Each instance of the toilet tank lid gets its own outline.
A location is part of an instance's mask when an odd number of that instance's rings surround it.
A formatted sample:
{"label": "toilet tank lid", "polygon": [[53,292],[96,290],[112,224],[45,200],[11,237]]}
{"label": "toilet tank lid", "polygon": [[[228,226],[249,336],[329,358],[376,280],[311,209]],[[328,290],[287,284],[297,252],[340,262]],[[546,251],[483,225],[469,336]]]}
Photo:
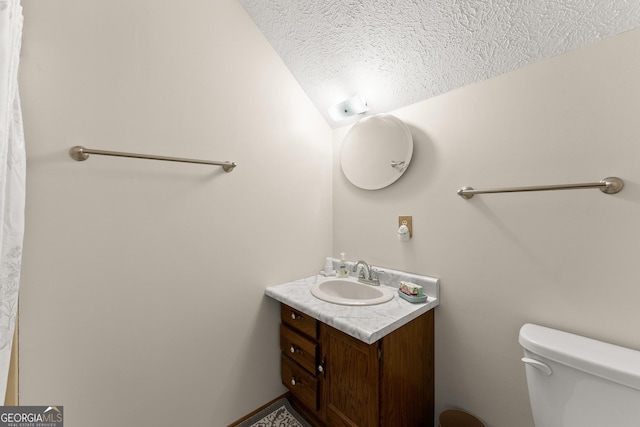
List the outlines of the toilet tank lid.
{"label": "toilet tank lid", "polygon": [[520,329],[519,342],[522,347],[533,353],[556,362],[629,387],[640,390],[640,351],[634,350],[557,330],[533,324],[526,324]]}

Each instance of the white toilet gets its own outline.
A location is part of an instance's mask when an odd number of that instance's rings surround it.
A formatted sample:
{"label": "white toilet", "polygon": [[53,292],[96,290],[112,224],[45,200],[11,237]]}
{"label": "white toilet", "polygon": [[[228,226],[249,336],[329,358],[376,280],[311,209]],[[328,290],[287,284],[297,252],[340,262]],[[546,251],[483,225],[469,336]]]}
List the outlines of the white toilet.
{"label": "white toilet", "polygon": [[640,352],[568,333],[532,324],[526,324],[520,329],[519,342],[524,349],[527,381],[532,410],[536,427],[629,427],[640,426]]}

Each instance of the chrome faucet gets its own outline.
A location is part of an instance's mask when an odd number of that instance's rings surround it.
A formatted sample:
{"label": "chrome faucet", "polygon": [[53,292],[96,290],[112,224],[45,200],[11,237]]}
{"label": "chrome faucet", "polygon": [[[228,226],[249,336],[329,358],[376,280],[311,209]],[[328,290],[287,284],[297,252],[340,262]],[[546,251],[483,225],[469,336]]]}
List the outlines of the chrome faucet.
{"label": "chrome faucet", "polygon": [[[370,266],[363,260],[358,260],[354,265],[352,271],[358,273],[358,281],[364,283],[376,286],[380,285],[379,279],[376,270]],[[361,267],[359,271],[358,271],[358,267]]]}

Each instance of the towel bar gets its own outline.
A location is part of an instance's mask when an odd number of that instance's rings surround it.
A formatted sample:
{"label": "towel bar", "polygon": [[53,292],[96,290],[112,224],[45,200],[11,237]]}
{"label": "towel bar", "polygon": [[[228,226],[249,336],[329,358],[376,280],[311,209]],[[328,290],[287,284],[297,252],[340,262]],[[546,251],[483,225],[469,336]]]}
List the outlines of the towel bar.
{"label": "towel bar", "polygon": [[517,192],[539,191],[558,190],[581,189],[599,188],[603,193],[610,194],[615,194],[622,190],[624,183],[621,178],[613,177],[607,177],[598,182],[587,183],[555,185],[520,187],[493,189],[476,190],[471,187],[464,187],[456,191],[458,195],[465,199],[469,199],[478,194],[494,193]]}
{"label": "towel bar", "polygon": [[80,146],[74,146],[68,151],[71,158],[77,161],[83,161],[88,159],[90,154],[123,157],[145,159],[190,163],[213,165],[222,167],[225,172],[230,172],[238,165],[234,162],[223,162],[203,160],[171,157],[151,155],[102,150],[91,149]]}

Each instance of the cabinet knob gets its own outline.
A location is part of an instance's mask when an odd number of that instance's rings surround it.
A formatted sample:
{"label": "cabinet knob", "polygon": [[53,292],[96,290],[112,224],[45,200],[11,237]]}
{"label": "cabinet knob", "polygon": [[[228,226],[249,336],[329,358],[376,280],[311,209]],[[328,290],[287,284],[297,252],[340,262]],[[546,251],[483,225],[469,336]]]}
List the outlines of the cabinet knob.
{"label": "cabinet knob", "polygon": [[291,385],[294,386],[298,383],[297,382],[294,376],[293,378],[292,376],[291,381]]}
{"label": "cabinet knob", "polygon": [[292,345],[290,348],[290,352],[293,353],[295,353],[295,347]]}
{"label": "cabinet knob", "polygon": [[318,372],[323,373],[324,371],[324,369],[322,365],[318,365],[318,369],[317,367]]}
{"label": "cabinet knob", "polygon": [[294,320],[296,320],[298,316],[297,316],[295,312],[291,312],[291,318]]}

